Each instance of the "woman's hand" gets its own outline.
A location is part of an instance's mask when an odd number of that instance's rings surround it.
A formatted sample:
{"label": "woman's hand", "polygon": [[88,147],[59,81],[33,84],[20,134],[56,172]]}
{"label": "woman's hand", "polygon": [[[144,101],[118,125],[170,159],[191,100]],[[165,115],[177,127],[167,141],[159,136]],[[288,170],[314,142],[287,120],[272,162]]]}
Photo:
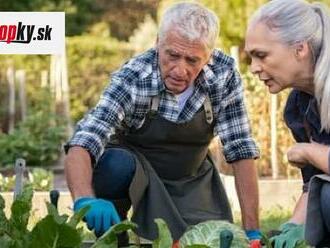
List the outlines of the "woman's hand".
{"label": "woman's hand", "polygon": [[289,148],[289,149],[287,153],[287,157],[290,164],[294,166],[299,168],[303,168],[309,161],[307,155],[307,150],[311,147],[308,147],[312,144],[308,143],[298,143]]}
{"label": "woman's hand", "polygon": [[288,150],[287,155],[288,160],[290,164],[299,168],[303,168],[306,164],[310,164],[328,174],[329,174],[330,146],[317,143],[312,141],[311,143],[298,143],[294,145]]}

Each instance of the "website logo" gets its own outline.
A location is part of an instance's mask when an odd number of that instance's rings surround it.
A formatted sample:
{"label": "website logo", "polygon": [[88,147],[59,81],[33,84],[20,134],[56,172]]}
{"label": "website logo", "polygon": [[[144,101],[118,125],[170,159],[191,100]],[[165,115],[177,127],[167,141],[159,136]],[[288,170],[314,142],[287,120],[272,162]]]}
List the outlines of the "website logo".
{"label": "website logo", "polygon": [[63,54],[65,46],[65,17],[64,12],[0,12],[0,54]]}

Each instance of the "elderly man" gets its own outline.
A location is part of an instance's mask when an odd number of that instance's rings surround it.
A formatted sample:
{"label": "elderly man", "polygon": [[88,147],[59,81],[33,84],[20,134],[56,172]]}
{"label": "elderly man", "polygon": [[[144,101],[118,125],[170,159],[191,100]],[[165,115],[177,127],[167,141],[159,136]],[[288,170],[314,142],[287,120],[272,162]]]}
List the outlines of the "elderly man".
{"label": "elderly man", "polygon": [[212,219],[232,221],[232,215],[226,194],[216,169],[208,154],[208,146],[213,136],[218,134],[223,144],[226,160],[233,166],[242,213],[243,225],[250,239],[259,239],[258,222],[258,192],[256,171],[253,160],[258,157],[258,150],[251,136],[246,110],[244,105],[242,81],[234,67],[234,60],[214,48],[219,32],[218,19],[214,13],[196,3],[178,3],[167,9],[161,22],[156,47],[130,60],[112,75],[111,82],[106,88],[97,105],[78,125],[76,132],[67,145],[66,172],[68,184],[74,200],[74,211],[88,205],[91,207],[85,218],[89,228],[94,230],[97,235],[101,235],[112,225],[124,218],[128,207],[132,204],[133,208],[132,220],[139,225],[137,232],[141,236],[152,240],[158,236],[154,218],[163,218],[167,223],[175,240],[179,238],[189,225]]}

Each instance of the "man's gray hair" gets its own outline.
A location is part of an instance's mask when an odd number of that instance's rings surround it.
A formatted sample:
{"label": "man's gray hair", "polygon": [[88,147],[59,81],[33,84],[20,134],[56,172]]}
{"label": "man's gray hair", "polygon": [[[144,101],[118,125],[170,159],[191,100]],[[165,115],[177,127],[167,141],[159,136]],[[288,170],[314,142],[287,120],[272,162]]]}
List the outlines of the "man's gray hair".
{"label": "man's gray hair", "polygon": [[279,39],[284,43],[290,46],[302,42],[308,42],[314,61],[314,78],[315,96],[318,102],[321,120],[321,126],[322,130],[330,131],[330,41],[330,17],[328,8],[323,4],[315,2],[309,3],[303,0],[273,0],[262,6],[255,14],[250,21],[250,25],[258,23],[263,23],[278,35]]}
{"label": "man's gray hair", "polygon": [[219,20],[215,13],[199,4],[195,3],[187,2],[182,2],[173,5],[165,10],[160,24],[158,37],[160,41],[166,36],[167,32],[173,30],[189,40],[190,41],[201,41],[211,50],[215,48],[216,43],[219,33]]}

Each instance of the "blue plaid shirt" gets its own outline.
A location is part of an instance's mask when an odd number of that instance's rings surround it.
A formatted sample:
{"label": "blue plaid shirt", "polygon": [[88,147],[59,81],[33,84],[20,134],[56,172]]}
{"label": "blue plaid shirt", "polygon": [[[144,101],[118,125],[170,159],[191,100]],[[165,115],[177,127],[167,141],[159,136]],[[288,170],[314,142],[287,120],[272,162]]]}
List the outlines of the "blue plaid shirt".
{"label": "blue plaid shirt", "polygon": [[150,103],[152,96],[160,95],[160,102],[158,113],[167,120],[177,123],[189,122],[202,106],[208,93],[211,101],[215,123],[214,134],[219,136],[224,147],[224,153],[227,161],[232,162],[243,159],[259,157],[259,153],[255,143],[251,136],[249,122],[243,99],[243,88],[241,79],[238,73],[234,68],[234,60],[216,49],[208,64],[204,66],[195,83],[194,92],[187,101],[182,111],[179,111],[177,97],[166,90],[164,83],[161,78],[158,63],[158,57],[155,49],[150,49],[144,53],[131,59],[118,70],[112,74],[111,81],[104,91],[96,107],[79,122],[75,133],[67,146],[81,146],[88,150],[95,163],[103,152],[106,145],[110,140],[110,135],[126,128],[137,128],[141,127],[150,108]]}

